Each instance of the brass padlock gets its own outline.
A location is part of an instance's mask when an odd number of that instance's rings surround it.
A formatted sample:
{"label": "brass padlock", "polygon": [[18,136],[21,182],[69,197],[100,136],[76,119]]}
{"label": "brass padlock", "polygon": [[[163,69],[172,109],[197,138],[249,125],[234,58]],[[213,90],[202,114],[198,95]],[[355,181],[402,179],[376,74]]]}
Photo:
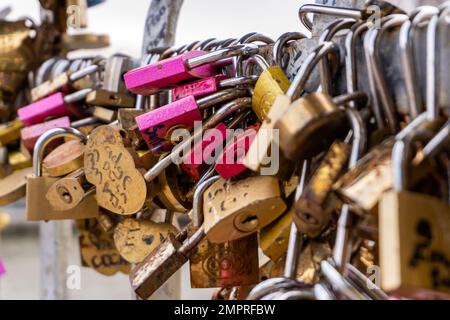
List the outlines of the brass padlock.
{"label": "brass padlock", "polygon": [[330,96],[320,93],[312,93],[298,100],[294,101],[280,119],[275,123],[275,129],[279,129],[279,138],[281,150],[287,158],[293,161],[300,159],[305,159],[315,155],[322,150],[327,148],[331,143],[330,139],[334,140],[343,134],[343,127],[348,131],[345,119],[346,115],[345,111],[334,104]]}
{"label": "brass padlock", "polygon": [[392,152],[393,190],[382,195],[379,206],[379,240],[381,275],[382,288],[387,292],[410,298],[429,299],[443,298],[448,299],[450,295],[450,285],[449,281],[450,273],[450,205],[442,200],[428,195],[405,190],[410,183],[407,178],[407,173],[413,171],[407,161],[414,153],[413,143],[419,138],[419,134],[415,133],[396,142]]}
{"label": "brass padlock", "polygon": [[16,171],[2,179],[0,185],[0,206],[7,205],[17,201],[25,196],[26,192],[27,180],[27,176],[32,173],[32,168],[24,168]]}
{"label": "brass padlock", "polygon": [[179,183],[179,179],[181,172],[178,167],[174,163],[165,170],[153,181],[156,189],[158,198],[164,206],[166,208],[171,211],[184,213],[187,212],[191,205],[186,196],[188,190],[184,190],[182,185]]}
{"label": "brass padlock", "polygon": [[18,119],[11,121],[4,124],[0,124],[0,145],[4,145],[5,146],[9,144],[19,140],[20,138],[20,131],[23,127],[24,126],[22,122]]}
{"label": "brass padlock", "polygon": [[242,180],[234,181],[221,179],[213,184],[204,195],[203,200],[205,227],[205,231],[209,240],[213,243],[221,243],[241,238],[251,234],[264,227],[277,218],[280,214],[286,210],[286,205],[282,197],[281,190],[278,179],[271,176],[254,176]]}
{"label": "brass padlock", "polygon": [[98,89],[87,95],[86,99],[86,103],[90,105],[110,107],[111,108],[133,108],[135,105],[135,98],[133,95],[124,93],[114,92],[107,91],[107,90]]}
{"label": "brass padlock", "polygon": [[69,136],[76,137],[84,142],[87,138],[77,130],[70,128],[56,128],[48,131],[39,138],[35,146],[33,156],[33,175],[27,176],[26,191],[26,205],[27,219],[31,221],[46,220],[77,219],[84,219],[98,217],[98,206],[94,195],[86,196],[75,208],[64,211],[55,211],[45,196],[49,189],[58,179],[42,176],[41,160],[46,146],[53,140],[62,137]]}
{"label": "brass padlock", "polygon": [[32,161],[31,156],[28,151],[24,148],[20,150],[10,151],[8,154],[8,161],[10,166],[13,171],[22,169],[29,168],[32,166]]}
{"label": "brass padlock", "polygon": [[331,214],[335,207],[336,198],[332,188],[334,184],[345,168],[350,154],[350,146],[343,142],[339,141],[335,141],[320,163],[320,164],[305,187],[301,196],[294,204],[294,220],[299,230],[311,237],[317,237],[328,225],[331,219]]}
{"label": "brass padlock", "polygon": [[[240,239],[219,244],[213,244],[206,237],[197,245],[190,257],[191,288],[197,288],[228,287],[256,284],[259,280],[258,263],[258,255],[257,234],[256,233]],[[193,210],[193,223],[188,229],[188,235],[193,235],[196,230],[198,230],[203,219],[202,200],[205,190],[213,183],[219,179],[219,176],[214,176],[206,180],[197,187],[194,193]]]}

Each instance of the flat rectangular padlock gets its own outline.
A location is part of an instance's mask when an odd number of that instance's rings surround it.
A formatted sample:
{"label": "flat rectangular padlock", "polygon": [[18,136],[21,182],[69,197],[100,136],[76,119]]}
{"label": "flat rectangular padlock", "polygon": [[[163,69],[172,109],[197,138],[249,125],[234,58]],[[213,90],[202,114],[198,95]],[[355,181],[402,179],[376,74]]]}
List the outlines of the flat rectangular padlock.
{"label": "flat rectangular padlock", "polygon": [[214,243],[221,243],[238,239],[246,236],[257,231],[270,223],[286,210],[286,205],[284,201],[278,179],[272,176],[254,176],[241,180],[233,181],[220,179],[208,188],[203,197],[204,225],[208,240]]}
{"label": "flat rectangular padlock", "polygon": [[65,92],[69,91],[69,86],[74,86],[76,82],[90,75],[100,71],[102,69],[97,65],[90,65],[76,72],[66,71],[55,77],[37,86],[31,90],[31,97],[33,102],[37,101],[46,97],[58,91]]}
{"label": "flat rectangular padlock", "polygon": [[92,115],[101,121],[108,124],[116,120],[117,118],[117,111],[106,108],[99,106],[95,106],[93,109]]}
{"label": "flat rectangular padlock", "polygon": [[243,45],[239,45],[211,52],[207,52],[198,50],[189,51],[179,56],[159,61],[153,64],[132,70],[124,75],[126,86],[128,90],[136,94],[145,95],[149,95],[155,93],[162,88],[170,87],[182,81],[194,78],[201,78],[210,77],[220,73],[217,69],[220,64],[215,63],[220,60],[224,61],[228,58],[239,55],[249,55],[256,54],[259,50],[257,46],[253,44],[247,44]]}
{"label": "flat rectangular padlock", "polygon": [[130,70],[136,67],[137,63],[133,58],[126,56],[120,55],[116,55],[106,59],[104,70],[104,75],[102,83],[102,89],[111,92],[124,93],[128,93],[126,89],[124,80],[123,75]]}
{"label": "flat rectangular padlock", "polygon": [[207,130],[203,136],[201,141],[193,146],[182,160],[181,166],[182,170],[188,174],[193,180],[199,180],[203,173],[207,170],[208,166],[214,164],[215,155],[220,149],[221,151],[227,138],[227,125],[221,123],[213,129]]}
{"label": "flat rectangular padlock", "polygon": [[79,115],[79,113],[76,109],[76,107],[73,103],[83,100],[93,89],[84,89],[66,96],[63,93],[59,92],[28,105],[21,108],[17,111],[19,118],[27,127],[42,122],[51,117],[62,117],[72,115]]}
{"label": "flat rectangular padlock", "polygon": [[157,155],[164,151],[170,150],[170,146],[172,130],[178,128],[184,128],[191,129],[196,121],[202,121],[202,116],[201,111],[211,106],[224,101],[235,98],[243,93],[242,90],[224,90],[205,97],[198,100],[191,96],[186,97],[136,117],[135,120],[144,139],[150,149]]}
{"label": "flat rectangular padlock", "polygon": [[255,138],[259,129],[259,124],[248,128],[244,131],[239,134],[235,134],[234,136],[224,149],[222,153],[218,157],[214,168],[219,174],[222,178],[227,179],[234,177],[243,172],[247,169],[243,163],[250,146]]}
{"label": "flat rectangular padlock", "polygon": [[91,105],[97,106],[102,106],[114,108],[133,108],[135,105],[135,97],[131,94],[120,92],[115,92],[109,91],[102,89],[96,89],[88,94],[86,97],[86,104]]}
{"label": "flat rectangular padlock", "polygon": [[6,146],[6,145],[11,143],[20,139],[20,130],[24,127],[23,123],[19,119],[15,119],[15,120],[2,124],[0,124],[0,145]]}
{"label": "flat rectangular padlock", "polygon": [[39,137],[46,132],[51,129],[58,128],[67,128],[71,126],[71,122],[68,116],[63,117],[48,121],[23,128],[20,132],[21,137],[23,145],[29,152],[33,152],[34,146]]}
{"label": "flat rectangular padlock", "polygon": [[26,150],[17,150],[9,152],[8,157],[8,161],[9,165],[13,171],[14,171],[30,167],[32,166],[32,161],[30,153]]}
{"label": "flat rectangular padlock", "polygon": [[222,74],[202,79],[195,81],[184,83],[177,85],[175,88],[171,89],[171,94],[174,101],[179,100],[188,96],[192,96],[196,98],[204,96],[211,93],[217,92],[221,87],[221,81],[227,78],[225,75]]}
{"label": "flat rectangular padlock", "polygon": [[149,95],[155,93],[161,88],[172,86],[184,80],[187,80],[193,78],[201,78],[214,76],[217,72],[217,71],[213,64],[207,64],[194,68],[190,68],[189,63],[190,59],[198,57],[208,53],[205,51],[195,50],[193,51],[189,51],[181,55],[159,61],[153,64],[137,68],[126,73],[125,72],[124,78],[127,90],[139,95]]}

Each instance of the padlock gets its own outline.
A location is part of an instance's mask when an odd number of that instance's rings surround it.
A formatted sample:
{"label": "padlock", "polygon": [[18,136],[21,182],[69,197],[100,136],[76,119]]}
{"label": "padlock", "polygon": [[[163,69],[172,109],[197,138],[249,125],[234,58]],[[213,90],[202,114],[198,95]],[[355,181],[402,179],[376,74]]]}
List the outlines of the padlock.
{"label": "padlock", "polygon": [[217,159],[216,163],[214,167],[219,174],[222,178],[227,179],[234,177],[243,172],[247,169],[243,163],[245,157],[252,143],[256,136],[259,129],[259,124],[248,127],[245,131],[239,133],[235,131],[233,138],[227,140],[229,141],[227,145],[219,155]]}
{"label": "padlock", "polygon": [[193,146],[193,148],[184,156],[180,166],[184,172],[186,172],[193,180],[199,180],[201,176],[208,168],[208,164],[212,165],[218,152],[223,149],[224,142],[227,140],[227,125],[221,123],[214,128],[207,131],[203,136],[201,141]]}
{"label": "padlock", "polygon": [[[259,63],[258,65],[263,65],[263,70],[258,79],[255,85],[254,92],[252,98],[252,108],[261,121],[265,120],[269,111],[274,103],[275,99],[279,95],[285,94],[290,84],[288,79],[282,70],[279,66],[269,66],[265,60],[263,64]],[[259,58],[255,56],[251,58]]]}
{"label": "padlock", "polygon": [[44,121],[50,117],[62,117],[72,115],[79,115],[80,113],[72,103],[85,99],[88,94],[93,90],[91,89],[83,89],[72,94],[64,96],[62,93],[56,93],[49,96],[24,107],[20,108],[17,112],[20,120],[27,126],[30,126]]}
{"label": "padlock", "polygon": [[248,168],[256,172],[261,172],[261,174],[277,174],[283,178],[291,174],[289,168],[293,167],[291,161],[286,158],[282,152],[280,155],[280,138],[279,133],[275,128],[275,124],[280,120],[287,110],[291,108],[291,102],[299,96],[311,74],[314,66],[327,54],[332,53],[335,49],[335,44],[328,42],[320,45],[313,49],[293,80],[285,95],[279,94],[276,96],[267,114],[267,119],[263,121],[261,127],[244,160],[244,165]]}
{"label": "padlock", "polygon": [[312,93],[292,103],[289,108],[275,124],[275,129],[279,129],[279,135],[280,149],[287,158],[293,161],[297,159],[307,158],[318,153],[330,144],[330,139],[334,139],[340,135],[343,128],[347,130],[344,119],[346,115],[344,110],[340,109],[332,100],[329,96],[319,93]]}
{"label": "padlock", "polygon": [[[220,244],[214,244],[210,242],[205,238],[194,248],[190,258],[191,288],[198,288],[223,287],[250,285],[257,283],[259,279],[257,240],[257,233],[238,240],[230,241]],[[199,184],[194,193],[192,226],[188,226],[188,235],[191,235],[199,228],[203,221],[202,217],[203,213],[203,194],[210,185],[219,179],[219,176],[214,176]]]}
{"label": "padlock", "polygon": [[124,259],[131,263],[140,263],[147,256],[166,239],[169,233],[174,235],[178,233],[178,231],[171,223],[156,223],[150,220],[142,220],[131,218],[127,218],[117,224],[114,231],[114,242],[119,253]]}
{"label": "padlock", "polygon": [[201,78],[214,76],[218,73],[216,69],[219,64],[215,62],[239,55],[250,55],[258,53],[258,46],[252,44],[238,45],[208,53],[208,52],[196,50],[187,52],[179,56],[159,61],[156,63],[136,69],[130,71],[123,76],[128,90],[136,94],[147,95],[157,92],[160,88],[172,86],[184,80],[195,78]]}
{"label": "padlock", "polygon": [[413,142],[419,137],[413,134],[397,141],[394,146],[392,153],[392,167],[394,179],[393,190],[384,194],[381,199],[379,206],[379,233],[381,277],[381,285],[384,290],[404,297],[424,299],[449,298],[450,289],[449,278],[450,241],[448,237],[450,208],[448,203],[434,197],[405,190],[409,183],[406,174],[412,170],[408,162],[413,152]]}
{"label": "padlock", "polygon": [[196,121],[202,121],[202,116],[201,111],[218,103],[225,101],[244,95],[246,92],[243,90],[228,89],[228,90],[221,91],[200,99],[197,102],[192,95],[136,117],[135,120],[149,148],[157,155],[164,151],[170,150],[170,144],[167,142],[170,138],[173,129],[179,127],[188,128],[192,128]]}
{"label": "padlock", "polygon": [[201,97],[205,95],[219,91],[219,89],[224,88],[221,85],[222,80],[228,79],[224,74],[220,74],[214,76],[199,80],[180,84],[171,90],[171,94],[174,101],[190,96],[197,98]]}
{"label": "padlock", "polygon": [[110,211],[118,214],[129,215],[133,214],[141,210],[146,199],[147,189],[145,181],[141,173],[136,166],[134,158],[138,159],[135,151],[125,146],[124,141],[123,132],[110,126],[104,125],[96,128],[92,131],[87,142],[84,154],[84,170],[88,181],[96,186],[96,197],[98,205]]}
{"label": "padlock", "polygon": [[71,140],[62,144],[53,150],[43,159],[42,164],[43,169],[44,173],[51,177],[61,177],[66,175],[74,171],[83,167],[84,163],[84,155],[85,145],[81,141],[77,140]]}
{"label": "padlock", "polygon": [[89,196],[84,199],[74,209],[63,211],[54,211],[45,196],[48,190],[57,179],[49,177],[42,176],[42,165],[41,160],[46,146],[53,140],[60,137],[70,136],[85,141],[86,137],[77,130],[70,128],[56,128],[48,131],[39,138],[35,146],[33,157],[33,175],[27,176],[26,189],[26,205],[27,219],[30,221],[46,220],[79,219],[98,217],[98,206],[94,195]]}
{"label": "padlock", "polygon": [[0,125],[0,144],[4,146],[5,146],[16,141],[20,139],[20,131],[23,127],[23,123],[18,119],[14,120]]}
{"label": "padlock", "polygon": [[350,146],[343,142],[339,141],[335,141],[320,163],[318,167],[307,184],[301,196],[294,204],[294,220],[299,231],[311,237],[317,237],[328,225],[331,219],[331,214],[335,207],[336,199],[332,188],[334,184],[346,167],[347,162],[350,154]]}
{"label": "padlock", "polygon": [[69,86],[73,87],[75,82],[86,77],[90,75],[101,71],[103,69],[98,65],[90,65],[78,71],[66,71],[51,79],[37,86],[31,90],[31,96],[33,103],[55,93],[59,90],[67,91],[67,87]]}
{"label": "padlock", "polygon": [[103,106],[113,108],[131,108],[135,106],[135,98],[133,95],[126,93],[109,91],[102,89],[96,89],[88,94],[86,97],[86,104],[96,106]]}
{"label": "padlock", "polygon": [[5,177],[10,173],[11,169],[11,167],[9,163],[8,150],[6,147],[2,146],[0,146],[0,179],[4,178]]}
{"label": "padlock", "polygon": [[253,233],[267,225],[278,217],[286,209],[286,205],[282,197],[281,190],[278,179],[271,176],[254,176],[242,180],[232,181],[221,179],[213,184],[204,195],[204,225],[208,240],[214,243],[221,243],[241,238]]}
{"label": "padlock", "polygon": [[57,211],[63,211],[76,208],[80,202],[94,192],[93,186],[87,181],[83,170],[79,169],[56,181],[51,185],[46,194],[46,197],[52,208]]}

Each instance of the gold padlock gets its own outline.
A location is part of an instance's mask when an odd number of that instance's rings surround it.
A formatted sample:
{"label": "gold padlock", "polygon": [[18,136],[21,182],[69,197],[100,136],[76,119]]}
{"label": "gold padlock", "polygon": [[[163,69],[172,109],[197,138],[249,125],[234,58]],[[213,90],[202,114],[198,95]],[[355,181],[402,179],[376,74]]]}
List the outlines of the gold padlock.
{"label": "gold padlock", "polygon": [[36,143],[33,155],[33,174],[27,177],[26,190],[26,206],[27,218],[29,221],[50,220],[73,219],[84,219],[98,217],[98,206],[94,195],[87,196],[73,209],[62,211],[55,211],[45,196],[49,189],[58,179],[42,176],[41,160],[46,146],[53,140],[62,137],[69,136],[76,137],[85,142],[86,138],[82,133],[75,129],[71,128],[56,128],[48,131],[40,137]]}
{"label": "gold padlock", "polygon": [[0,124],[0,145],[4,145],[5,146],[20,139],[20,131],[23,127],[24,126],[22,122],[18,119],[17,119],[15,120],[14,120],[4,124]]}
{"label": "gold padlock", "polygon": [[335,207],[336,198],[332,188],[334,184],[346,167],[347,162],[350,155],[350,146],[343,142],[339,141],[335,141],[331,146],[318,167],[305,187],[300,198],[294,203],[294,220],[299,230],[311,237],[316,237],[327,227],[331,219],[331,214]]}
{"label": "gold padlock", "polygon": [[265,255],[275,262],[281,257],[286,254],[287,249],[289,241],[290,230],[293,219],[293,212],[289,210],[277,219],[267,226],[260,230],[259,239],[259,243],[261,248]]}
{"label": "gold padlock", "polygon": [[2,179],[0,185],[0,206],[7,205],[11,203],[15,202],[25,196],[26,190],[27,180],[27,176],[32,173],[32,168],[26,168],[15,171],[11,174]]}
{"label": "gold padlock", "polygon": [[78,140],[70,140],[60,145],[49,153],[44,159],[42,163],[43,169],[46,174],[51,177],[59,177],[64,176],[78,169],[82,168],[83,165],[85,145],[81,141],[77,139]]}
{"label": "gold padlock", "polygon": [[92,105],[119,108],[133,108],[135,105],[135,100],[134,96],[129,94],[116,92],[112,92],[100,89],[98,89],[87,95],[86,100],[86,104]]}
{"label": "gold padlock", "polygon": [[205,231],[209,240],[213,243],[221,243],[241,238],[257,231],[270,223],[286,210],[286,205],[282,197],[279,182],[277,178],[270,176],[254,176],[242,180],[232,181],[221,179],[212,185],[204,195],[203,200],[205,227]]}

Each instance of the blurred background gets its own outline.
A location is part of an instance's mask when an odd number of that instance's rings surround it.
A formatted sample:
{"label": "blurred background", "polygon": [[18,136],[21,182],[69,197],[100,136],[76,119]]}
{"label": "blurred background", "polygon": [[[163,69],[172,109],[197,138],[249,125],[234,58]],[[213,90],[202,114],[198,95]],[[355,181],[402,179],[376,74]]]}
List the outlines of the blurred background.
{"label": "blurred background", "polygon": [[[312,1],[285,0],[281,2],[272,0],[253,0],[249,1],[235,0],[185,0],[180,13],[176,35],[176,46],[194,41],[215,37],[221,39],[241,36],[249,32],[257,31],[275,38],[285,32],[302,30],[298,18],[297,12],[302,3],[314,2]],[[3,261],[7,271],[6,275],[0,277],[0,299],[40,299],[40,289],[38,224],[26,221],[23,200],[7,207],[0,207],[0,212],[9,213],[13,222],[0,236],[0,257]],[[108,0],[102,4],[88,9],[88,28],[81,31],[109,35],[111,43],[110,48],[77,53],[77,55],[85,55],[100,54],[106,56],[116,53],[122,53],[136,57],[140,57],[145,19],[151,0],[135,0],[131,1],[115,0]],[[132,299],[128,276],[119,273],[109,278],[87,268],[81,268],[81,290],[68,290],[68,299]],[[189,274],[189,266],[185,265],[183,269],[170,280],[153,298],[160,299],[170,298],[177,299],[210,299],[213,289],[190,289]],[[28,16],[39,22],[39,4],[37,0],[0,0],[0,10],[8,5],[13,9],[8,18],[13,19]],[[70,243],[68,256],[69,264],[80,265],[78,246],[78,240],[75,236]]]}

